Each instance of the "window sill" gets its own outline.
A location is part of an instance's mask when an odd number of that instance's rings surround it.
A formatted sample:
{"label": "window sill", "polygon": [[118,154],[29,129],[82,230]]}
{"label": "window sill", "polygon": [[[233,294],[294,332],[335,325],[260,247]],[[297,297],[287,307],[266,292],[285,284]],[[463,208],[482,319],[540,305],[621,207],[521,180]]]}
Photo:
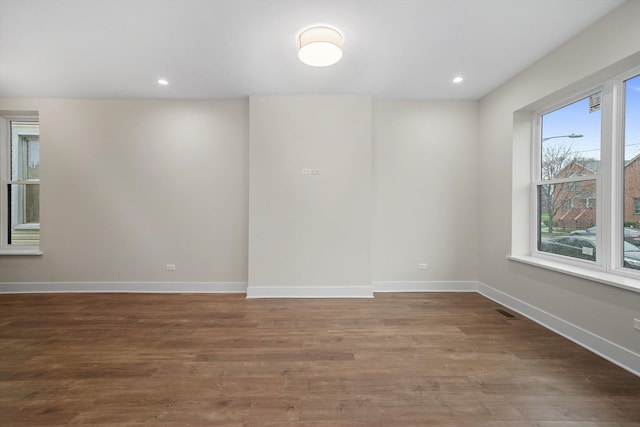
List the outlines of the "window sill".
{"label": "window sill", "polygon": [[515,256],[511,255],[506,257],[510,260],[570,275],[620,288],[631,291],[640,293],[640,280],[619,275],[607,272],[593,270],[578,266],[569,265],[562,263],[539,258],[531,256]]}
{"label": "window sill", "polygon": [[0,248],[0,256],[41,256],[43,253],[40,248],[28,247],[30,248]]}
{"label": "window sill", "polygon": [[14,229],[17,230],[40,230],[40,224],[38,223],[28,223],[24,224],[20,224],[15,226]]}

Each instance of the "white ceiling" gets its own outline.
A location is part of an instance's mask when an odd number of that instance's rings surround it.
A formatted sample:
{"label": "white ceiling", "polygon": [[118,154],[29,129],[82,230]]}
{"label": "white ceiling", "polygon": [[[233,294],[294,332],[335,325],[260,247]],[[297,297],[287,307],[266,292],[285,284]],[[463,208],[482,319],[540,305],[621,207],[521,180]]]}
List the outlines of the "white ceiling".
{"label": "white ceiling", "polygon": [[[432,99],[477,99],[486,94],[621,4],[625,0],[0,0],[0,97],[163,98],[235,98],[255,94],[368,94],[380,98]],[[297,59],[296,38],[300,31],[314,24],[331,24],[344,34],[344,57],[338,64],[324,69],[305,66]],[[466,77],[462,84],[454,85],[451,81],[456,74]],[[164,88],[156,83],[161,76],[171,83]]]}

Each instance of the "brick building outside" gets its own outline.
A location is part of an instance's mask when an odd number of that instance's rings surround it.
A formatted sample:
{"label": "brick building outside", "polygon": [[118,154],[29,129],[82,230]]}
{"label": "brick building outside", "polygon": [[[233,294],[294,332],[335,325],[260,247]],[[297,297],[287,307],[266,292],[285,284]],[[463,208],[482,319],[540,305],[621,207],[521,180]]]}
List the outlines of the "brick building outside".
{"label": "brick building outside", "polygon": [[[596,183],[594,179],[580,182],[561,184],[557,185],[555,197],[558,208],[554,216],[555,226],[565,229],[585,229],[595,225],[596,221]],[[640,154],[626,163],[624,169],[624,224],[629,227],[640,228]],[[575,160],[562,170],[560,176],[565,177],[597,174],[600,170],[600,162],[596,160]]]}

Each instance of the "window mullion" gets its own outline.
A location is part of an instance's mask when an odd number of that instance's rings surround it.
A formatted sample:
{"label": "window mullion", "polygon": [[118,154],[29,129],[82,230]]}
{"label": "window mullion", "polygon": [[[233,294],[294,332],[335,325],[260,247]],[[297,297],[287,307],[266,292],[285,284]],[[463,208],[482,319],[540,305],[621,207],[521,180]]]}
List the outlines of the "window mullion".
{"label": "window mullion", "polygon": [[613,145],[611,166],[612,170],[611,196],[612,200],[611,206],[612,228],[611,248],[612,260],[611,269],[619,271],[623,267],[625,219],[625,142],[624,138],[625,120],[625,98],[624,89],[625,87],[624,78],[612,80],[612,84],[613,90],[611,123],[610,125],[611,133],[610,137]]}
{"label": "window mullion", "polygon": [[622,227],[618,228],[617,213],[619,209],[615,189],[619,181],[616,177],[618,169],[617,164],[618,154],[616,150],[617,146],[614,135],[614,115],[617,97],[615,92],[616,86],[613,81],[608,81],[603,84],[602,99],[601,157],[602,179],[598,196],[602,202],[597,204],[597,227],[601,231],[598,236],[598,244],[601,249],[603,265],[607,271],[611,271],[615,266],[621,244],[616,231]]}
{"label": "window mullion", "polygon": [[541,223],[537,219],[540,215],[540,205],[538,197],[538,183],[541,179],[541,119],[540,115],[533,115],[532,133],[531,156],[532,161],[531,180],[532,184],[530,190],[531,194],[530,198],[531,204],[530,218],[532,218],[530,232],[530,248],[532,254],[538,252],[539,237],[541,232]]}

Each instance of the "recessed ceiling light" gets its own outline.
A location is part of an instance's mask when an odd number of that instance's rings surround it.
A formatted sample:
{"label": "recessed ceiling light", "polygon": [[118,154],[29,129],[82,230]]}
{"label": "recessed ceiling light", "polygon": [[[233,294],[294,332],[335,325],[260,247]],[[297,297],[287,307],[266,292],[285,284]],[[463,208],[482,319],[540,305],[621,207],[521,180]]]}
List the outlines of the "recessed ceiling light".
{"label": "recessed ceiling light", "polygon": [[316,26],[305,30],[298,36],[299,59],[305,64],[316,67],[323,67],[335,64],[341,59],[342,55],[343,38],[339,31],[332,28],[324,26]]}
{"label": "recessed ceiling light", "polygon": [[463,77],[459,76],[455,77],[452,81],[457,84],[460,83],[464,80]]}
{"label": "recessed ceiling light", "polygon": [[168,85],[168,81],[165,79],[158,79],[157,83],[163,86],[164,86]]}

